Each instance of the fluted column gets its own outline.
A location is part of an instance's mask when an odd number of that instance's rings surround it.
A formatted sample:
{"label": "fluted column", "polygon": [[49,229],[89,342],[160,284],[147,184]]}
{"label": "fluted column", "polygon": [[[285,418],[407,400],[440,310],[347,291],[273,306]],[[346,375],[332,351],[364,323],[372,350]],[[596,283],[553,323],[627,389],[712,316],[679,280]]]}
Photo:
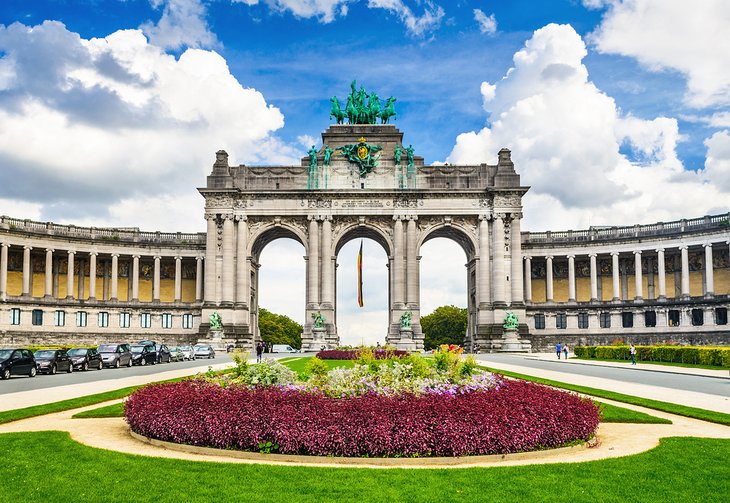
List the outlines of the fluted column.
{"label": "fluted column", "polygon": [[639,250],[633,252],[635,257],[635,301],[643,300],[643,290],[642,271],[641,258],[642,252]]}
{"label": "fluted column", "polygon": [[575,255],[568,255],[568,302],[576,302],[576,293],[575,270]]}
{"label": "fluted column", "polygon": [[234,265],[234,229],[233,214],[222,215],[223,220],[222,239],[222,251],[223,255],[222,266],[222,297],[221,301],[225,303],[232,303],[234,300],[234,282],[235,278]]}
{"label": "fluted column", "polygon": [[665,260],[664,249],[656,249],[658,259],[657,262],[658,273],[659,299],[666,299],[666,281]]}
{"label": "fluted column", "polygon": [[681,297],[690,297],[689,267],[688,260],[688,247],[685,245],[680,247],[681,253]]}
{"label": "fluted column", "polygon": [[394,261],[393,267],[394,297],[393,302],[396,306],[401,307],[405,304],[404,285],[404,277],[403,242],[404,241],[402,216],[395,215],[394,218],[394,251],[393,249]]}
{"label": "fluted column", "polygon": [[490,286],[490,271],[489,248],[489,224],[487,215],[479,215],[479,256],[477,288],[478,292],[478,303],[484,307],[491,303]]}
{"label": "fluted column", "polygon": [[74,299],[74,261],[75,251],[69,249],[68,254],[67,281],[67,299]]}
{"label": "fluted column", "polygon": [[202,302],[203,287],[202,289],[203,281],[203,257],[198,256],[200,257],[196,257],[196,271],[195,302]]}
{"label": "fluted column", "polygon": [[322,301],[328,308],[334,306],[334,300],[333,295],[334,287],[332,257],[332,216],[325,216],[322,223],[321,261],[322,271]]}
{"label": "fluted column", "polygon": [[111,256],[111,293],[110,300],[114,301],[118,301],[118,259],[119,255],[114,252]]}
{"label": "fluted column", "polygon": [[612,275],[613,285],[612,283],[613,291],[613,301],[620,301],[621,297],[620,287],[619,264],[619,252],[611,252],[612,260]]}
{"label": "fluted column", "polygon": [[89,294],[89,300],[95,300],[96,296],[96,283],[97,261],[98,252],[92,252],[89,254],[90,266],[90,271]]}
{"label": "fluted column", "polygon": [[594,253],[589,253],[590,263],[590,277],[591,297],[591,301],[598,301],[597,286],[597,263],[596,259],[597,255]]}
{"label": "fluted column", "polygon": [[248,242],[248,229],[247,216],[241,215],[237,216],[236,267],[236,304],[247,304],[250,287],[248,285],[250,276],[249,271],[247,254]]}
{"label": "fluted column", "polygon": [[207,225],[206,241],[205,264],[204,299],[206,303],[215,303],[216,299],[216,239],[216,215],[206,215]]}
{"label": "fluted column", "polygon": [[31,253],[32,247],[28,246],[24,246],[22,272],[22,295],[26,296],[30,295],[31,275]]}
{"label": "fluted column", "polygon": [[511,304],[524,304],[522,257],[521,244],[521,214],[515,212],[512,217],[510,232],[511,246],[510,245],[511,257]]}
{"label": "fluted column", "polygon": [[546,256],[546,302],[553,302],[554,296],[553,273],[553,256]]}
{"label": "fluted column", "polygon": [[7,301],[7,280],[8,258],[8,251],[9,245],[6,243],[2,243],[0,246],[0,300]]}
{"label": "fluted column", "polygon": [[316,216],[309,216],[309,230],[308,234],[309,242],[309,255],[307,264],[308,268],[308,296],[307,303],[311,309],[317,309],[319,306],[319,292],[318,288],[319,284],[319,224]]}
{"label": "fluted column", "polygon": [[139,301],[139,263],[140,255],[134,255],[132,263],[132,301]]}
{"label": "fluted column", "polygon": [[525,298],[526,302],[532,302],[532,289],[531,274],[532,270],[531,261],[531,256],[524,256],[525,266],[525,271],[524,275],[525,287]]}
{"label": "fluted column", "polygon": [[154,258],[153,288],[153,302],[160,302],[160,268],[161,256],[157,255]]}
{"label": "fluted column", "polygon": [[53,269],[52,265],[53,261],[53,249],[47,248],[46,250],[45,263],[45,272],[44,276],[45,284],[44,297],[52,297],[53,291]]}
{"label": "fluted column", "polygon": [[493,297],[493,303],[505,305],[505,274],[504,253],[505,249],[504,244],[504,226],[503,219],[504,215],[495,213],[493,227],[494,248],[493,255],[493,288],[494,292]]}
{"label": "fluted column", "polygon": [[417,306],[418,288],[418,264],[417,255],[416,216],[412,216],[408,219],[406,234],[406,251],[407,279],[406,283],[407,289],[407,303],[409,307]]}
{"label": "fluted column", "polygon": [[714,278],[713,261],[712,244],[708,243],[704,245],[705,251],[705,295],[709,297],[714,296]]}
{"label": "fluted column", "polygon": [[175,271],[174,294],[174,302],[181,302],[182,290],[182,275],[181,266],[182,256],[175,256]]}

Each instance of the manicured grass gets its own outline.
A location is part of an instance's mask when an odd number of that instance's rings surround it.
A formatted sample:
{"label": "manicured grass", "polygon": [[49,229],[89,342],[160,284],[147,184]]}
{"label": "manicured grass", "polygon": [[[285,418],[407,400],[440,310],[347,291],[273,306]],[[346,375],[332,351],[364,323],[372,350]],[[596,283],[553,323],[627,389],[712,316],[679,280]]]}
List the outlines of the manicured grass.
{"label": "manicured grass", "polygon": [[605,403],[595,402],[600,408],[600,421],[606,423],[632,423],[655,424],[673,424],[670,420],[649,415],[645,413],[624,408]]}
{"label": "manicured grass", "polygon": [[[306,374],[305,369],[307,364],[313,357],[310,356],[306,357],[301,357],[286,361],[282,361],[287,367],[301,375]],[[353,368],[355,361],[349,360],[323,360],[330,369],[340,367]]]}
{"label": "manicured grass", "polygon": [[[695,364],[683,363],[665,362],[653,361],[637,360],[638,364],[656,365],[665,366],[676,367],[693,368],[715,370],[723,370],[727,371],[729,367]],[[583,357],[572,357],[570,359],[590,361],[599,361],[623,363],[629,365],[630,365],[630,360],[616,359],[583,358]]]}
{"label": "manicured grass", "polygon": [[71,418],[99,418],[120,417],[124,417],[124,402],[120,402],[114,404],[89,410],[75,414]]}
{"label": "manicured grass", "polygon": [[550,386],[569,390],[584,394],[618,401],[683,416],[726,425],[730,425],[730,414],[718,412],[670,403],[627,395],[620,393],[566,383],[541,378],[497,369],[489,367],[480,367],[491,372],[514,378],[526,380]]}
{"label": "manicured grass", "polygon": [[[289,502],[334,501],[380,502],[385,501],[486,501],[495,502],[534,501],[547,502],[580,501],[623,502],[627,501],[660,502],[680,501],[724,502],[730,489],[726,463],[730,456],[730,440],[687,438],[663,439],[659,447],[643,454],[585,463],[461,469],[409,469],[387,470],[298,467],[212,463],[143,457],[90,448],[74,442],[63,432],[0,434],[0,449],[4,454],[0,469],[0,478],[3,482],[2,499],[6,501],[90,501],[285,501]],[[139,483],[151,478],[164,483]]]}

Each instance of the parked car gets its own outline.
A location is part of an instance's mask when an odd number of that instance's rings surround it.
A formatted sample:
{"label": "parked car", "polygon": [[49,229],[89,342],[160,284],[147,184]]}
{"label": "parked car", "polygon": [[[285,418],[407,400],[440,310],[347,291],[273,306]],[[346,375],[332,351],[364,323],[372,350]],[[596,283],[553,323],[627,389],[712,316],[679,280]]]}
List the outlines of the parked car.
{"label": "parked car", "polygon": [[157,363],[157,356],[156,351],[154,346],[148,345],[135,344],[131,346],[132,360],[134,365],[141,365],[143,366],[149,363],[153,365]]}
{"label": "parked car", "polygon": [[130,367],[132,366],[132,355],[130,345],[125,343],[118,344],[102,344],[97,349],[101,356],[104,366],[118,368],[123,365]]}
{"label": "parked car", "polygon": [[180,348],[181,347],[175,346],[171,346],[167,349],[169,349],[170,355],[170,361],[183,361],[184,359],[184,354]]}
{"label": "parked car", "polygon": [[69,350],[68,349],[68,354],[72,361],[74,369],[78,369],[86,371],[90,368],[95,368],[99,370],[103,370],[103,360],[96,348],[74,348]]}
{"label": "parked car", "polygon": [[9,348],[7,349],[0,349],[0,377],[5,380],[10,378],[13,375],[27,375],[33,378],[37,372],[36,362],[32,352],[28,349],[18,348]]}
{"label": "parked car", "polygon": [[194,345],[194,353],[196,358],[208,358],[210,359],[215,357],[215,350],[209,345]]}
{"label": "parked car", "polygon": [[166,363],[170,363],[171,359],[170,349],[164,344],[156,344],[155,348],[157,359],[157,363],[165,362]]}
{"label": "parked car", "polygon": [[183,353],[184,357],[184,359],[189,360],[194,360],[195,358],[195,352],[193,347],[189,345],[185,345],[179,347]]}
{"label": "parked car", "polygon": [[273,344],[272,348],[272,352],[275,353],[295,353],[300,352],[300,350],[296,349],[289,345],[283,344]]}
{"label": "parked car", "polygon": [[38,372],[54,375],[59,371],[65,371],[69,373],[73,372],[73,366],[70,358],[65,350],[59,349],[46,349],[35,351],[34,356],[36,363],[36,367]]}

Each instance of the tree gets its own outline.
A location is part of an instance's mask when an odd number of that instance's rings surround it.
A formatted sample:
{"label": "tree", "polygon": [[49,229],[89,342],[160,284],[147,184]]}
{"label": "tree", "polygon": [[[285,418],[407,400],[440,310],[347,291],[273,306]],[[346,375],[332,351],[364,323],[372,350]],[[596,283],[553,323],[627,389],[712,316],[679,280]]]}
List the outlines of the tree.
{"label": "tree", "polygon": [[424,349],[432,349],[437,347],[442,344],[455,344],[462,345],[467,331],[468,315],[466,308],[459,308],[452,305],[439,307],[430,314],[421,318],[420,322],[425,336],[424,343]]}
{"label": "tree", "polygon": [[264,342],[274,344],[287,344],[297,349],[301,349],[301,337],[303,330],[303,326],[286,316],[272,313],[263,308],[259,308],[259,332]]}

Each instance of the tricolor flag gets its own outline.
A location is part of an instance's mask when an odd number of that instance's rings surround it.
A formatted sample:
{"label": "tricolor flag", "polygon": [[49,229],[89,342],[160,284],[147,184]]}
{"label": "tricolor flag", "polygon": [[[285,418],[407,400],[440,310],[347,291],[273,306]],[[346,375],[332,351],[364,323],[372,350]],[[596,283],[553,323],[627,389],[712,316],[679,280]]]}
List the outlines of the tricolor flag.
{"label": "tricolor flag", "polygon": [[362,261],[363,243],[361,239],[360,247],[357,259],[358,283],[358,304],[361,308],[364,307],[363,291],[362,286],[363,285],[362,278]]}

